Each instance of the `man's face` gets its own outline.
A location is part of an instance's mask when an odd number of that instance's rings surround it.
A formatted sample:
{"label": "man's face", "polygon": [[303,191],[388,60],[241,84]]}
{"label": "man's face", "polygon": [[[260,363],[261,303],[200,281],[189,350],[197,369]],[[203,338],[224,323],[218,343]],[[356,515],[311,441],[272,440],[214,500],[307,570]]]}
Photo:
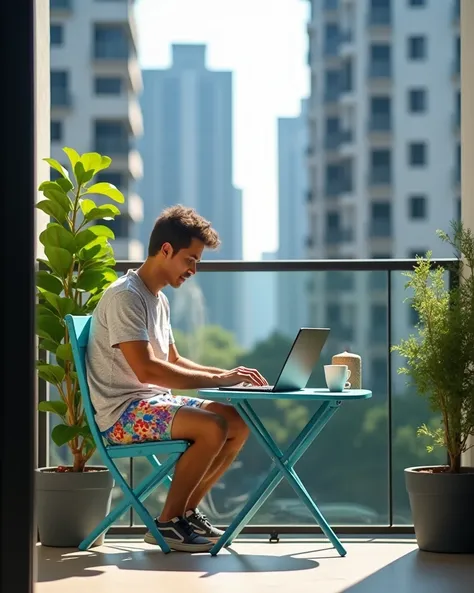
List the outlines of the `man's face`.
{"label": "man's face", "polygon": [[170,245],[166,259],[166,266],[169,284],[174,288],[181,286],[188,278],[196,273],[196,264],[200,261],[205,244],[197,239],[193,239],[189,247],[181,249],[175,255]]}

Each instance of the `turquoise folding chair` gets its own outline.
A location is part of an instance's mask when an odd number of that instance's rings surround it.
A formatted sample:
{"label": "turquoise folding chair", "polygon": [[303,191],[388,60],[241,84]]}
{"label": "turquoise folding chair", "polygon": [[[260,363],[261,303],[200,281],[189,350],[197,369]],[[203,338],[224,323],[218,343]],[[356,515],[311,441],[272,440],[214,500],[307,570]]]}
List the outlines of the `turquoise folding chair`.
{"label": "turquoise folding chair", "polygon": [[[157,528],[153,518],[142,503],[164,480],[171,481],[169,474],[182,454],[191,443],[183,440],[137,443],[129,445],[108,445],[103,438],[95,421],[95,412],[90,397],[87,379],[85,358],[90,328],[91,316],[79,316],[67,315],[65,319],[69,333],[76,370],[78,375],[79,385],[86,415],[97,449],[104,463],[111,472],[116,483],[121,489],[124,495],[124,500],[106,516],[104,520],[80,543],[79,549],[86,550],[118,519],[132,506],[143,522],[153,535],[164,553],[170,553],[170,548]],[[115,460],[130,457],[136,458],[145,457],[153,468],[153,472],[136,487],[132,489],[121,474],[116,465]],[[155,455],[164,455],[169,456],[162,465]]]}

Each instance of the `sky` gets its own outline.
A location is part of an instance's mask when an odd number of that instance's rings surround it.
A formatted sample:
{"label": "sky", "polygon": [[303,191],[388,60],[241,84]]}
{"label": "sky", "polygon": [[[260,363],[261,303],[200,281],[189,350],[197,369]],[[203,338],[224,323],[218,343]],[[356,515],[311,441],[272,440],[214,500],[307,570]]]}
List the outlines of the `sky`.
{"label": "sky", "polygon": [[171,58],[171,43],[203,43],[207,45],[207,65],[209,70],[233,70],[234,114],[234,185],[243,190],[244,259],[260,259],[262,251],[275,251],[278,247],[277,126],[278,117],[290,117],[299,115],[301,99],[309,95],[310,76],[306,61],[308,12],[310,3],[304,0],[138,0],[135,11],[139,37],[139,61],[143,69],[169,67]]}

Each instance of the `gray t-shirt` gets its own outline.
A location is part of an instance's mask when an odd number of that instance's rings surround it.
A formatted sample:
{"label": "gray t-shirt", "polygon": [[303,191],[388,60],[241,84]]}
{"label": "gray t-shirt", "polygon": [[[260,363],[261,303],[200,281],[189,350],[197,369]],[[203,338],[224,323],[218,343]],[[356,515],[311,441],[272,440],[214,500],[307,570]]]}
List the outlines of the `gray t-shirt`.
{"label": "gray t-shirt", "polygon": [[149,290],[135,270],[129,270],[126,274],[117,280],[106,289],[93,313],[86,357],[86,363],[89,388],[99,430],[104,431],[113,425],[133,401],[150,398],[160,394],[170,393],[169,389],[163,387],[141,383],[127,362],[118,345],[122,342],[145,340],[151,343],[156,359],[167,360],[169,345],[174,342],[170,321],[170,312],[168,298],[160,291],[157,297]]}

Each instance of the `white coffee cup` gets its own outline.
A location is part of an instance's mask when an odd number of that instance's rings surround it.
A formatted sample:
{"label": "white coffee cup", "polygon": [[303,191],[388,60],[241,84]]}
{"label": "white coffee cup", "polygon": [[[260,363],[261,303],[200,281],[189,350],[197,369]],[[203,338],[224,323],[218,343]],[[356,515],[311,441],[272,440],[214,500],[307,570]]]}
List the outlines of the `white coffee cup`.
{"label": "white coffee cup", "polygon": [[327,386],[331,392],[340,392],[344,389],[350,389],[351,385],[348,381],[350,377],[351,373],[347,365],[325,365],[324,368],[326,382]]}

